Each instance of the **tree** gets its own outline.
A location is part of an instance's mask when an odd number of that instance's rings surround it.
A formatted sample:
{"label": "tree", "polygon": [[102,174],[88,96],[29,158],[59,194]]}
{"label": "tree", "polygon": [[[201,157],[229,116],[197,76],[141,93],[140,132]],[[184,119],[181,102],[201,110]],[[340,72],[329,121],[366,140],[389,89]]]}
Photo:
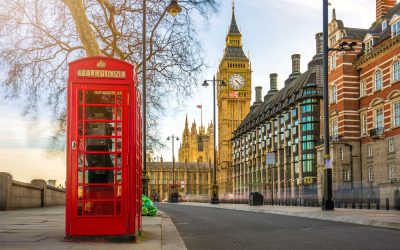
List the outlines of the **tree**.
{"label": "tree", "polygon": [[[46,98],[54,110],[54,116],[59,125],[56,135],[62,135],[65,129],[65,96],[67,77],[67,63],[80,57],[100,55],[116,57],[135,64],[140,78],[142,62],[142,0],[16,0],[0,2],[0,65],[6,76],[1,82],[5,89],[4,98],[14,98],[23,97],[26,101],[26,113],[35,111],[39,100]],[[201,47],[196,38],[196,30],[194,24],[194,17],[207,17],[208,13],[216,8],[216,0],[184,0],[178,1],[184,11],[174,18],[167,15],[165,8],[169,1],[147,0],[147,39],[148,113],[148,144],[150,148],[160,144],[157,135],[157,115],[164,108],[166,96],[173,94],[179,98],[184,98],[191,94],[204,64],[200,54]]]}

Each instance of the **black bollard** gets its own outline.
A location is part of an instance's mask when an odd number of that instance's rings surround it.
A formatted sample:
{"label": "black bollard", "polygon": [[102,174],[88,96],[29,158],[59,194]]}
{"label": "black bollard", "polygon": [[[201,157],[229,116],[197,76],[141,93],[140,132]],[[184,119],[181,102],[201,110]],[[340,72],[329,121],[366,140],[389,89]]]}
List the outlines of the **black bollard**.
{"label": "black bollard", "polygon": [[371,209],[371,202],[369,198],[367,203],[368,209]]}
{"label": "black bollard", "polygon": [[352,203],[352,209],[355,209],[356,206],[355,201],[353,198]]}
{"label": "black bollard", "polygon": [[376,209],[379,210],[380,208],[380,200],[378,197],[376,200]]}
{"label": "black bollard", "polygon": [[389,205],[389,200],[390,199],[386,198],[386,210],[389,210],[390,206]]}

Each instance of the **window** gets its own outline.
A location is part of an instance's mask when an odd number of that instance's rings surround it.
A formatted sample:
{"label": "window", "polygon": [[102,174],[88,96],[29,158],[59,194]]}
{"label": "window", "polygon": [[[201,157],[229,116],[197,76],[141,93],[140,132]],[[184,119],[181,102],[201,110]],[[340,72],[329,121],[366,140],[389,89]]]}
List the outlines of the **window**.
{"label": "window", "polygon": [[367,114],[363,113],[363,115],[362,113],[360,119],[361,121],[361,135],[363,136],[367,135]]}
{"label": "window", "polygon": [[383,129],[384,123],[384,121],[383,108],[382,108],[375,110],[375,128],[379,129]]}
{"label": "window", "polygon": [[336,69],[336,62],[337,60],[336,53],[333,53],[331,57],[331,60],[330,67],[331,65],[330,69],[332,70]]}
{"label": "window", "polygon": [[370,40],[366,42],[365,43],[365,53],[369,53],[372,52],[373,48],[373,39]]}
{"label": "window", "polygon": [[337,119],[333,119],[332,122],[331,130],[332,129],[331,133],[332,137],[337,137],[338,133],[338,124]]}
{"label": "window", "polygon": [[382,30],[385,30],[387,27],[387,22],[385,19],[382,23]]}
{"label": "window", "polygon": [[373,169],[374,168],[370,167],[368,169],[368,181],[371,182],[374,180],[374,174]]}
{"label": "window", "polygon": [[331,103],[336,103],[337,101],[337,92],[336,85],[333,85],[331,88]]}
{"label": "window", "polygon": [[373,156],[373,152],[372,145],[368,145],[367,149],[368,153],[367,151],[368,154],[368,157],[372,157]]}
{"label": "window", "polygon": [[392,37],[396,36],[400,34],[400,21],[399,21],[395,23],[391,26]]}
{"label": "window", "polygon": [[360,97],[362,97],[366,95],[367,93],[366,83],[365,81],[361,81],[360,86]]}
{"label": "window", "polygon": [[375,90],[381,90],[382,88],[382,72],[379,70],[375,72]]}
{"label": "window", "polygon": [[393,118],[392,116],[393,122],[393,126],[395,127],[399,127],[400,125],[400,102],[395,102],[393,105]]}
{"label": "window", "polygon": [[394,153],[395,152],[394,143],[393,139],[389,139],[388,142],[388,152],[390,153]]}
{"label": "window", "polygon": [[344,152],[343,148],[340,148],[339,151],[339,156],[340,160],[343,160],[344,158]]}
{"label": "window", "polygon": [[396,82],[400,80],[400,60],[397,60],[393,65],[393,74],[392,76],[393,82]]}
{"label": "window", "polygon": [[389,164],[389,179],[392,180],[396,180],[396,169],[394,164]]}
{"label": "window", "polygon": [[350,181],[350,171],[348,170],[343,170],[342,175],[343,181]]}

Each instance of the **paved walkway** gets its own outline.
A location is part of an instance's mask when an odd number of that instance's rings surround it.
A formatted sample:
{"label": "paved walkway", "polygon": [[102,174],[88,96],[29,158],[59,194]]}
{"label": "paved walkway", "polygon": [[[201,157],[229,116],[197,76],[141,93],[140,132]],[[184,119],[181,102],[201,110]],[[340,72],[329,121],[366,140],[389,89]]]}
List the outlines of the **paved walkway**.
{"label": "paved walkway", "polygon": [[48,207],[46,208],[40,208],[11,211],[0,211],[0,249],[11,249],[15,250],[24,249],[50,249],[54,250],[63,249],[94,249],[98,250],[107,249],[119,250],[128,249],[153,250],[166,249],[186,249],[186,248],[175,226],[169,217],[160,211],[159,215],[154,217],[143,217],[143,231],[142,235],[138,241],[134,243],[119,243],[97,242],[64,242],[65,222],[64,223],[65,214],[65,207]]}
{"label": "paved walkway", "polygon": [[207,203],[196,203],[186,202],[177,204],[187,206],[192,206],[213,207],[221,209],[229,209],[245,211],[267,213],[301,217],[340,222],[352,223],[362,225],[372,226],[400,230],[400,211],[390,210],[378,210],[356,209],[351,209],[337,208],[333,211],[322,211],[320,207],[304,207],[282,206],[273,206],[269,205],[257,206],[250,206],[246,204],[222,204],[214,205]]}

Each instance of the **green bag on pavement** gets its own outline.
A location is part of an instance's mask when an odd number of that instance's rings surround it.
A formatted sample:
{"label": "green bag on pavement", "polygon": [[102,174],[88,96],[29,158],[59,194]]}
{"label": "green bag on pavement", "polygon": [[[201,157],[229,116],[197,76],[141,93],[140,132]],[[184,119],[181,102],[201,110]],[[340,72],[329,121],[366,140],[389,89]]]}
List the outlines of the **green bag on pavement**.
{"label": "green bag on pavement", "polygon": [[142,216],[155,216],[157,212],[157,207],[155,207],[152,201],[146,196],[142,194]]}

